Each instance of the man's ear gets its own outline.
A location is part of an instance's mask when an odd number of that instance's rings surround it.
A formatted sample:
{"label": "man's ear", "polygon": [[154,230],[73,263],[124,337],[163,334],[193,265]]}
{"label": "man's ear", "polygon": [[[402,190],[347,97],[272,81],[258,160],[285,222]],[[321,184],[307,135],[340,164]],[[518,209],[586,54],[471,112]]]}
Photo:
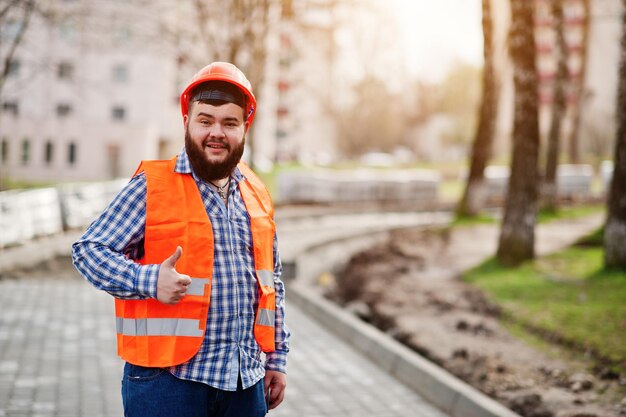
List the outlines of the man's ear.
{"label": "man's ear", "polygon": [[250,126],[250,121],[248,120],[247,119],[244,123],[244,135],[246,134]]}
{"label": "man's ear", "polygon": [[187,126],[189,119],[189,115],[187,114],[183,116],[184,121],[184,125]]}

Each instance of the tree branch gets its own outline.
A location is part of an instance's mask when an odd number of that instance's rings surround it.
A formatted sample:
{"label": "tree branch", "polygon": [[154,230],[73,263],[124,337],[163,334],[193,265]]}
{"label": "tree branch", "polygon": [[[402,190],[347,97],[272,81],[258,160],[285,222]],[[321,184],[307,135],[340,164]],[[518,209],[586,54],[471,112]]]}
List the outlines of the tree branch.
{"label": "tree branch", "polygon": [[0,96],[1,98],[2,89],[8,76],[14,56],[18,46],[21,42],[30,22],[30,21],[34,7],[34,0],[29,0],[25,2],[24,12],[21,21],[21,25],[4,59],[2,71],[0,75]]}

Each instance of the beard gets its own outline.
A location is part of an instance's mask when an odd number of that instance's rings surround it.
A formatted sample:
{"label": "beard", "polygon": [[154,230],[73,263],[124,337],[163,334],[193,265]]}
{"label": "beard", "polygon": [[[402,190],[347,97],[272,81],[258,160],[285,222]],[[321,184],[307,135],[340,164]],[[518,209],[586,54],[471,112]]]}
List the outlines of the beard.
{"label": "beard", "polygon": [[223,143],[226,147],[228,153],[224,161],[216,162],[209,161],[202,148],[192,141],[192,140],[187,128],[185,131],[185,147],[189,160],[194,172],[198,177],[206,182],[215,181],[224,178],[229,177],[237,165],[240,161],[244,151],[245,137],[242,140],[240,144],[233,148],[227,143]]}

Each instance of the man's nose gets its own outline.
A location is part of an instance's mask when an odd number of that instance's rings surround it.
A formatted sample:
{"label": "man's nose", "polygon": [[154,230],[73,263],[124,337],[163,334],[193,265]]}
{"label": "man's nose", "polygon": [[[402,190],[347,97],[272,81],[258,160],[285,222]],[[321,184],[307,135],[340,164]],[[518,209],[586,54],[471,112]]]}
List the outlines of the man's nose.
{"label": "man's nose", "polygon": [[223,127],[220,123],[214,123],[211,127],[210,132],[209,132],[211,137],[224,137],[225,135]]}

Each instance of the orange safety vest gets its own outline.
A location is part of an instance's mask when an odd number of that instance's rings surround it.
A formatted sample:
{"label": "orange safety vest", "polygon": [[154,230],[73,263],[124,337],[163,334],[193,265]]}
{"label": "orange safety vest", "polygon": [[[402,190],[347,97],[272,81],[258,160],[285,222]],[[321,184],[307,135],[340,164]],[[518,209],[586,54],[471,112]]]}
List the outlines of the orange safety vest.
{"label": "orange safety vest", "polygon": [[[192,279],[185,296],[175,305],[164,304],[155,299],[129,300],[115,299],[118,354],[132,364],[149,367],[164,367],[177,365],[186,362],[198,352],[204,337],[209,309],[214,257],[213,230],[195,181],[190,174],[175,173],[176,157],[171,160],[157,161],[143,161],[135,173],[145,172],[147,187],[145,235],[144,244],[145,256],[137,262],[144,264],[160,264],[174,252],[177,246],[182,246],[183,252],[175,267],[179,273],[189,275]],[[237,166],[246,178],[239,183],[239,189],[250,218],[255,269],[259,287],[259,303],[254,326],[255,339],[264,352],[275,351],[275,302],[273,244],[275,225],[273,218],[273,207],[269,193],[259,178],[245,164],[241,163]]]}

